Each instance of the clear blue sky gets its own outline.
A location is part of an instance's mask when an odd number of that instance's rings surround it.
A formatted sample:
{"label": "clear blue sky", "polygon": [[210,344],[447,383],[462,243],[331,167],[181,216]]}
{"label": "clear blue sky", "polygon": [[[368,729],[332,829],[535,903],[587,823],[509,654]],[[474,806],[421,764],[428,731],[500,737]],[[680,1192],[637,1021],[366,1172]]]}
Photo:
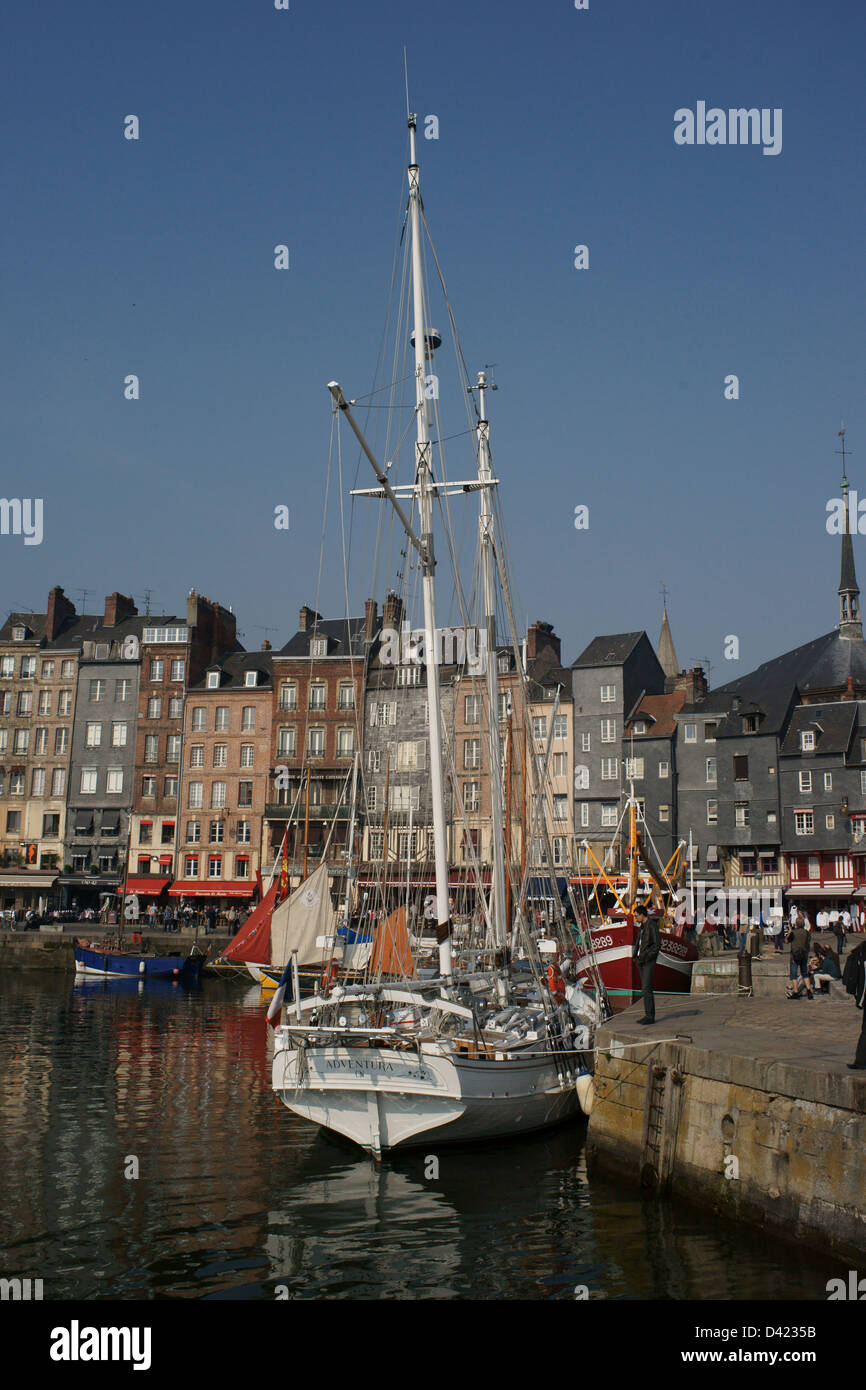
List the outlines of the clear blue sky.
{"label": "clear blue sky", "polygon": [[[866,497],[863,306],[864,139],[858,104],[866,42],[866,11],[853,0],[817,6],[804,0],[594,0],[580,13],[570,0],[404,3],[296,0],[282,13],[268,0],[12,4],[2,21],[2,417],[5,494],[44,498],[46,535],[41,547],[0,536],[1,606],[42,608],[50,585],[90,590],[90,610],[110,591],[152,592],[155,610],[181,611],[190,586],[235,608],[247,647],[294,632],[300,603],[315,601],[330,423],[326,383],[336,376],[352,396],[370,389],[406,184],[402,45],[408,45],[413,107],[440,117],[439,141],[421,141],[422,191],[472,370],[493,360],[499,388],[490,413],[523,618],[554,621],[570,661],[594,633],[659,628],[663,579],[680,663],[709,655],[714,685],[834,626],[840,542],[825,533],[825,502],[838,493],[837,428],[847,421],[852,484]],[[783,152],[674,145],[674,111],[701,101],[721,107],[783,108]],[[334,527],[319,603],[330,614],[344,611],[338,537]],[[727,633],[741,637],[741,663],[721,659]],[[273,270],[273,245],[290,245],[291,271]],[[139,142],[123,139],[123,118],[133,112],[142,122]],[[138,373],[142,399],[124,401],[123,378]],[[277,503],[292,511],[288,535],[271,525]],[[576,504],[590,506],[590,531],[574,531]],[[725,374],[739,375],[740,400],[723,399]],[[590,246],[590,269],[573,269],[575,244]],[[363,610],[365,579],[356,575],[352,609]],[[861,581],[866,587],[866,547],[854,540]]]}

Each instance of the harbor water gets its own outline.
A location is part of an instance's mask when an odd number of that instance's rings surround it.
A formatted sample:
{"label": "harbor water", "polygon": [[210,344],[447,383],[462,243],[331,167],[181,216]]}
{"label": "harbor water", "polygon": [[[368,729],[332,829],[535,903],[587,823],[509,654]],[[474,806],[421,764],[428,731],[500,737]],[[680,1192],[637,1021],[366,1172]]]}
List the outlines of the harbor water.
{"label": "harbor water", "polygon": [[257,988],[208,978],[198,990],[132,981],[77,984],[64,973],[0,971],[0,1277],[42,1279],[44,1299],[575,1299],[825,1300],[827,1280],[847,1274],[837,1262],[740,1226],[719,1223],[688,1203],[659,1201],[586,1169],[584,1121],[508,1143],[453,1150],[433,1143],[376,1165],[357,1149],[329,1138],[276,1103],[270,1084],[271,1037]]}

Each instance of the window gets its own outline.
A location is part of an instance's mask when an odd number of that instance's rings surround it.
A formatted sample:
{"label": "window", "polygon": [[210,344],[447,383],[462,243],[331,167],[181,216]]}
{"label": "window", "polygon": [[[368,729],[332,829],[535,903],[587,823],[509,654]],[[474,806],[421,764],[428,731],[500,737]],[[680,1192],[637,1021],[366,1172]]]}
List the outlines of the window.
{"label": "window", "polygon": [[643,780],[645,775],[645,759],[642,757],[638,758],[630,758],[626,760],[626,776],[634,780]]}
{"label": "window", "polygon": [[479,844],[479,832],[477,829],[463,830],[462,845],[463,859],[470,860],[477,856]]}
{"label": "window", "polygon": [[84,854],[74,854],[72,857],[72,865],[73,871],[82,873],[87,870],[89,859],[88,855]]}
{"label": "window", "polygon": [[227,755],[227,745],[220,743],[213,746],[212,766],[217,767],[226,767],[228,762]]}
{"label": "window", "polygon": [[602,827],[615,827],[617,823],[617,803],[601,803],[601,823]]}
{"label": "window", "polygon": [[51,797],[57,797],[61,796],[65,793],[66,774],[66,770],[62,768],[52,770],[51,791]]}
{"label": "window", "polygon": [[408,859],[415,859],[417,855],[417,834],[414,830],[411,832],[402,830],[398,832],[398,858],[404,861]]}
{"label": "window", "polygon": [[553,797],[553,821],[563,822],[567,820],[567,796],[558,794]]}
{"label": "window", "polygon": [[190,745],[190,752],[189,767],[202,767],[204,764],[204,745]]}
{"label": "window", "polygon": [[226,804],[226,788],[227,784],[224,782],[214,782],[211,787],[211,796],[210,805],[212,809],[224,808]]}
{"label": "window", "polygon": [[197,781],[188,783],[188,809],[200,809],[203,805],[203,783]]}
{"label": "window", "polygon": [[744,755],[736,755],[733,759],[734,780],[748,781],[748,756]]}
{"label": "window", "polygon": [[381,751],[378,749],[369,749],[367,756],[367,770],[372,773],[378,773],[381,769]]}
{"label": "window", "polygon": [[645,822],[645,798],[635,798],[636,806],[636,817],[639,822]]}
{"label": "window", "polygon": [[755,874],[757,866],[756,856],[751,852],[742,853],[738,856],[739,868],[740,873],[745,876],[751,876]]}
{"label": "window", "polygon": [[296,748],[296,729],[293,727],[283,727],[279,729],[278,742],[278,751],[280,755],[287,756],[295,756]]}
{"label": "window", "polygon": [[464,705],[464,721],[467,725],[479,723],[479,717],[480,701],[477,695],[465,696]]}
{"label": "window", "polygon": [[161,716],[162,701],[160,696],[153,696],[148,699],[146,709],[146,717],[149,719],[159,719]]}
{"label": "window", "polygon": [[47,752],[48,736],[48,728],[40,727],[35,730],[34,739],[34,752],[38,754]]}
{"label": "window", "polygon": [[207,673],[206,682],[207,689],[218,689],[220,686],[220,671],[211,671]]}
{"label": "window", "polygon": [[313,637],[310,642],[310,654],[314,657],[326,657],[328,649],[328,642],[327,638],[319,637]]}
{"label": "window", "polygon": [[250,859],[246,856],[236,856],[235,861],[235,875],[237,879],[248,879],[250,876]]}
{"label": "window", "polygon": [[355,707],[355,689],[353,684],[340,684],[338,692],[338,709],[350,709]]}
{"label": "window", "polygon": [[557,778],[567,777],[567,755],[564,753],[554,753],[552,757],[552,775]]}
{"label": "window", "polygon": [[398,811],[418,810],[419,805],[420,787],[392,786],[390,790],[390,810],[400,812]]}
{"label": "window", "polygon": [[375,702],[371,702],[371,724],[378,727],[393,726],[396,722],[396,702]]}
{"label": "window", "polygon": [[61,678],[68,679],[74,676],[75,670],[75,663],[74,659],[66,659],[62,661],[60,670]]}
{"label": "window", "polygon": [[825,824],[826,828],[831,830],[835,828],[835,814],[827,814],[825,817]]}
{"label": "window", "polygon": [[716,736],[717,722],[707,722],[704,726],[704,735],[705,741],[712,742],[716,741]]}
{"label": "window", "polygon": [[718,804],[717,800],[708,800],[706,804],[706,819],[708,825],[715,825],[718,821]]}
{"label": "window", "polygon": [[183,697],[179,696],[173,696],[169,698],[168,707],[168,716],[172,719],[178,719],[182,718],[183,712]]}
{"label": "window", "polygon": [[480,739],[466,739],[464,742],[464,753],[463,764],[465,769],[478,770],[481,768],[481,751]]}
{"label": "window", "polygon": [[421,671],[419,665],[402,665],[397,667],[397,686],[416,686],[420,685],[420,677]]}
{"label": "window", "polygon": [[184,877],[188,879],[194,879],[198,877],[199,873],[199,859],[197,855],[186,855],[184,858]]}
{"label": "window", "polygon": [[123,792],[123,769],[115,767],[107,769],[107,777],[106,792],[109,794],[118,794]]}
{"label": "window", "polygon": [[97,747],[101,745],[101,739],[102,727],[101,723],[86,723],[86,734],[85,747]]}
{"label": "window", "polygon": [[181,747],[181,735],[178,734],[168,735],[167,741],[166,754],[166,762],[171,763],[176,763],[180,761]]}
{"label": "window", "polygon": [[563,740],[567,738],[568,717],[563,714],[557,714],[553,720],[553,726],[552,735],[554,740]]}
{"label": "window", "polygon": [[54,750],[55,754],[64,754],[68,751],[69,733],[69,728],[59,728],[55,730],[55,739]]}
{"label": "window", "polygon": [[150,856],[139,856],[137,862],[139,875],[149,875],[150,871]]}
{"label": "window", "polygon": [[633,733],[636,735],[642,735],[646,733],[646,721],[640,720],[635,722],[633,728]]}
{"label": "window", "polygon": [[95,794],[97,790],[97,770],[94,766],[93,768],[82,768],[80,784],[80,794]]}
{"label": "window", "polygon": [[18,692],[16,712],[20,715],[30,715],[32,712],[32,707],[33,695],[32,691]]}
{"label": "window", "polygon": [[665,779],[669,777],[670,773],[669,761],[663,760],[658,762],[658,775],[660,779]]}
{"label": "window", "polygon": [[161,827],[161,845],[169,845],[173,844],[175,835],[175,822],[164,821]]}
{"label": "window", "polygon": [[106,683],[103,679],[89,680],[89,698],[91,702],[98,702],[105,698],[105,689]]}
{"label": "window", "polygon": [[253,782],[250,780],[240,780],[238,786],[238,806],[247,808],[252,806],[253,794]]}
{"label": "window", "polygon": [[735,804],[735,826],[741,828],[749,826],[750,822],[748,803],[741,802]]}
{"label": "window", "polygon": [[115,679],[115,702],[125,702],[130,696],[132,682],[128,679]]}
{"label": "window", "polygon": [[860,790],[861,794],[866,793],[866,771],[860,771]]}
{"label": "window", "polygon": [[153,829],[153,823],[150,821],[142,821],[140,826],[139,841],[140,845],[149,845],[152,843]]}
{"label": "window", "polygon": [[615,685],[602,685],[600,689],[600,699],[601,703],[615,703],[616,699],[616,689]]}
{"label": "window", "polygon": [[158,761],[158,755],[159,739],[157,735],[145,735],[144,761],[148,763],[154,763]]}
{"label": "window", "polygon": [[163,792],[164,797],[168,799],[173,799],[177,797],[178,787],[178,778],[175,776],[164,777]]}
{"label": "window", "polygon": [[533,739],[539,743],[543,743],[547,737],[548,722],[546,716],[534,716],[532,719],[532,731]]}
{"label": "window", "polygon": [[824,789],[831,792],[833,783],[832,782],[832,773],[824,773],[823,781],[824,783]]}
{"label": "window", "polygon": [[32,773],[31,786],[31,795],[34,797],[43,797],[45,794],[46,776],[46,772],[44,768],[35,768]]}
{"label": "window", "polygon": [[683,725],[684,731],[684,741],[687,743],[692,743],[697,741],[697,727],[696,723],[687,723]]}
{"label": "window", "polygon": [[254,745],[250,744],[242,744],[240,751],[240,767],[252,767],[254,764]]}
{"label": "window", "polygon": [[337,735],[337,757],[347,757],[352,755],[354,751],[354,732],[352,728],[338,730]]}
{"label": "window", "polygon": [[21,658],[21,678],[30,678],[35,677],[36,671],[36,656],[26,656]]}
{"label": "window", "polygon": [[478,812],[480,809],[480,794],[481,788],[479,782],[472,781],[463,783],[462,788],[463,804],[465,812]]}
{"label": "window", "polygon": [[229,707],[221,706],[217,706],[215,712],[215,722],[214,727],[216,731],[224,731],[229,729]]}
{"label": "window", "polygon": [[416,771],[426,768],[426,744],[423,740],[419,742],[404,742],[398,743],[396,764],[397,770],[402,772],[411,771]]}
{"label": "window", "polygon": [[25,779],[23,771],[15,773],[10,773],[9,795],[24,795],[25,791]]}
{"label": "window", "polygon": [[617,777],[617,768],[618,760],[614,758],[601,759],[601,780],[615,780]]}
{"label": "window", "polygon": [[660,804],[658,810],[659,823],[668,823],[670,819],[670,806],[667,804]]}
{"label": "window", "polygon": [[112,747],[124,747],[127,745],[128,731],[128,724],[125,722],[116,722],[112,724],[112,732],[111,743]]}
{"label": "window", "polygon": [[616,741],[616,720],[605,719],[601,721],[601,743],[611,743]]}
{"label": "window", "polygon": [[743,716],[743,732],[746,733],[756,732],[758,727],[758,716],[754,714]]}
{"label": "window", "polygon": [[591,737],[590,733],[581,733],[581,752],[587,752],[591,751]]}
{"label": "window", "polygon": [[501,674],[507,674],[510,670],[510,657],[507,655],[500,655],[497,662],[498,668],[498,672]]}
{"label": "window", "polygon": [[500,692],[498,696],[499,720],[503,721],[507,720],[512,713],[512,699],[511,692]]}
{"label": "window", "polygon": [[814,816],[812,810],[808,811],[796,811],[794,816],[795,832],[798,836],[811,835],[814,833]]}
{"label": "window", "polygon": [[238,842],[247,844],[251,843],[251,822],[247,820],[240,820],[237,824],[237,832],[236,837]]}
{"label": "window", "polygon": [[208,879],[219,879],[222,875],[222,855],[208,855],[207,863],[208,869]]}
{"label": "window", "polygon": [[709,783],[717,783],[717,762],[716,758],[706,758],[706,781]]}
{"label": "window", "polygon": [[325,729],[310,729],[308,737],[308,756],[313,757],[324,757],[325,753]]}
{"label": "window", "polygon": [[578,805],[578,817],[581,828],[585,828],[589,826],[590,822],[590,817],[589,815],[590,807],[588,802],[580,802]]}
{"label": "window", "polygon": [[156,794],[156,778],[152,776],[144,776],[142,779],[142,797],[147,798],[153,798]]}
{"label": "window", "polygon": [[374,785],[367,790],[367,809],[370,814],[377,812],[377,789]]}
{"label": "window", "polygon": [[164,674],[164,659],[152,659],[150,663],[150,677],[151,681],[162,681]]}
{"label": "window", "polygon": [[42,837],[54,839],[59,837],[60,817],[58,813],[44,814],[42,820]]}
{"label": "window", "polygon": [[51,711],[51,692],[43,690],[39,693],[38,712],[41,715],[50,715]]}
{"label": "window", "polygon": [[820,857],[816,855],[810,855],[808,858],[808,878],[811,880],[820,880]]}
{"label": "window", "polygon": [[204,731],[206,727],[206,708],[201,706],[193,707],[192,716],[192,722],[191,726],[193,731]]}
{"label": "window", "polygon": [[183,681],[185,677],[185,658],[175,658],[171,660],[170,675],[171,681]]}
{"label": "window", "polygon": [[18,753],[25,753],[28,749],[29,745],[30,733],[28,729],[14,730],[13,741],[13,752]]}
{"label": "window", "polygon": [[811,792],[812,788],[812,776],[811,771],[800,771],[799,776],[799,791],[802,793],[807,792]]}
{"label": "window", "polygon": [[61,690],[58,694],[58,715],[65,716],[72,713],[72,692],[69,690]]}
{"label": "window", "polygon": [[281,710],[295,710],[297,707],[297,686],[295,682],[281,682],[280,689],[279,706]]}
{"label": "window", "polygon": [[151,627],[143,629],[143,642],[148,643],[185,643],[188,638],[188,630],[184,625],[174,627]]}
{"label": "window", "polygon": [[191,820],[186,822],[186,843],[199,843],[201,836],[201,822],[197,820]]}
{"label": "window", "polygon": [[369,831],[369,852],[371,861],[381,861],[383,858],[384,840],[384,835],[382,831]]}
{"label": "window", "polygon": [[242,731],[249,732],[254,731],[255,727],[255,719],[256,711],[254,706],[245,706],[242,710],[242,716],[241,727]]}
{"label": "window", "polygon": [[324,710],[326,706],[326,687],[324,683],[311,683],[309,690],[309,709],[314,710]]}

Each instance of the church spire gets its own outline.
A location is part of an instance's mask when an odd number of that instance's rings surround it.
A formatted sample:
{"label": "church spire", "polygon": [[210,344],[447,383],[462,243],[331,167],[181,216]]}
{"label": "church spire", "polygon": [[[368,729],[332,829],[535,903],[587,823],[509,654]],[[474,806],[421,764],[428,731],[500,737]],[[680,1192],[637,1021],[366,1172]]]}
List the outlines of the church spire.
{"label": "church spire", "polygon": [[841,485],[844,502],[844,526],[842,538],[841,569],[840,582],[838,590],[840,605],[840,637],[847,640],[863,640],[863,634],[859,603],[859,589],[856,578],[849,515],[848,482],[846,472],[846,454],[845,438],[846,432],[844,424],[838,433],[842,443],[841,454],[843,462],[843,471]]}
{"label": "church spire", "polygon": [[679,673],[679,666],[677,660],[666,608],[666,587],[663,583],[661,587],[663,595],[663,618],[657,650],[658,659],[667,680],[675,680]]}

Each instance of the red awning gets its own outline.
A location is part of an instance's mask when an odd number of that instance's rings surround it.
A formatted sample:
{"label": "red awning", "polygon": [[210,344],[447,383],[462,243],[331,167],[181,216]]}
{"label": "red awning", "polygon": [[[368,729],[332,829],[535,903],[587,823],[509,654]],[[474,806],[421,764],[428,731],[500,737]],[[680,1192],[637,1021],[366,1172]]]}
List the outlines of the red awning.
{"label": "red awning", "polygon": [[170,896],[211,897],[251,897],[255,886],[252,880],[246,881],[199,880],[191,881],[176,880],[169,890]]}
{"label": "red awning", "polygon": [[151,895],[158,896],[172,880],[167,876],[159,876],[139,877],[129,876],[126,881],[126,893],[131,894]]}

